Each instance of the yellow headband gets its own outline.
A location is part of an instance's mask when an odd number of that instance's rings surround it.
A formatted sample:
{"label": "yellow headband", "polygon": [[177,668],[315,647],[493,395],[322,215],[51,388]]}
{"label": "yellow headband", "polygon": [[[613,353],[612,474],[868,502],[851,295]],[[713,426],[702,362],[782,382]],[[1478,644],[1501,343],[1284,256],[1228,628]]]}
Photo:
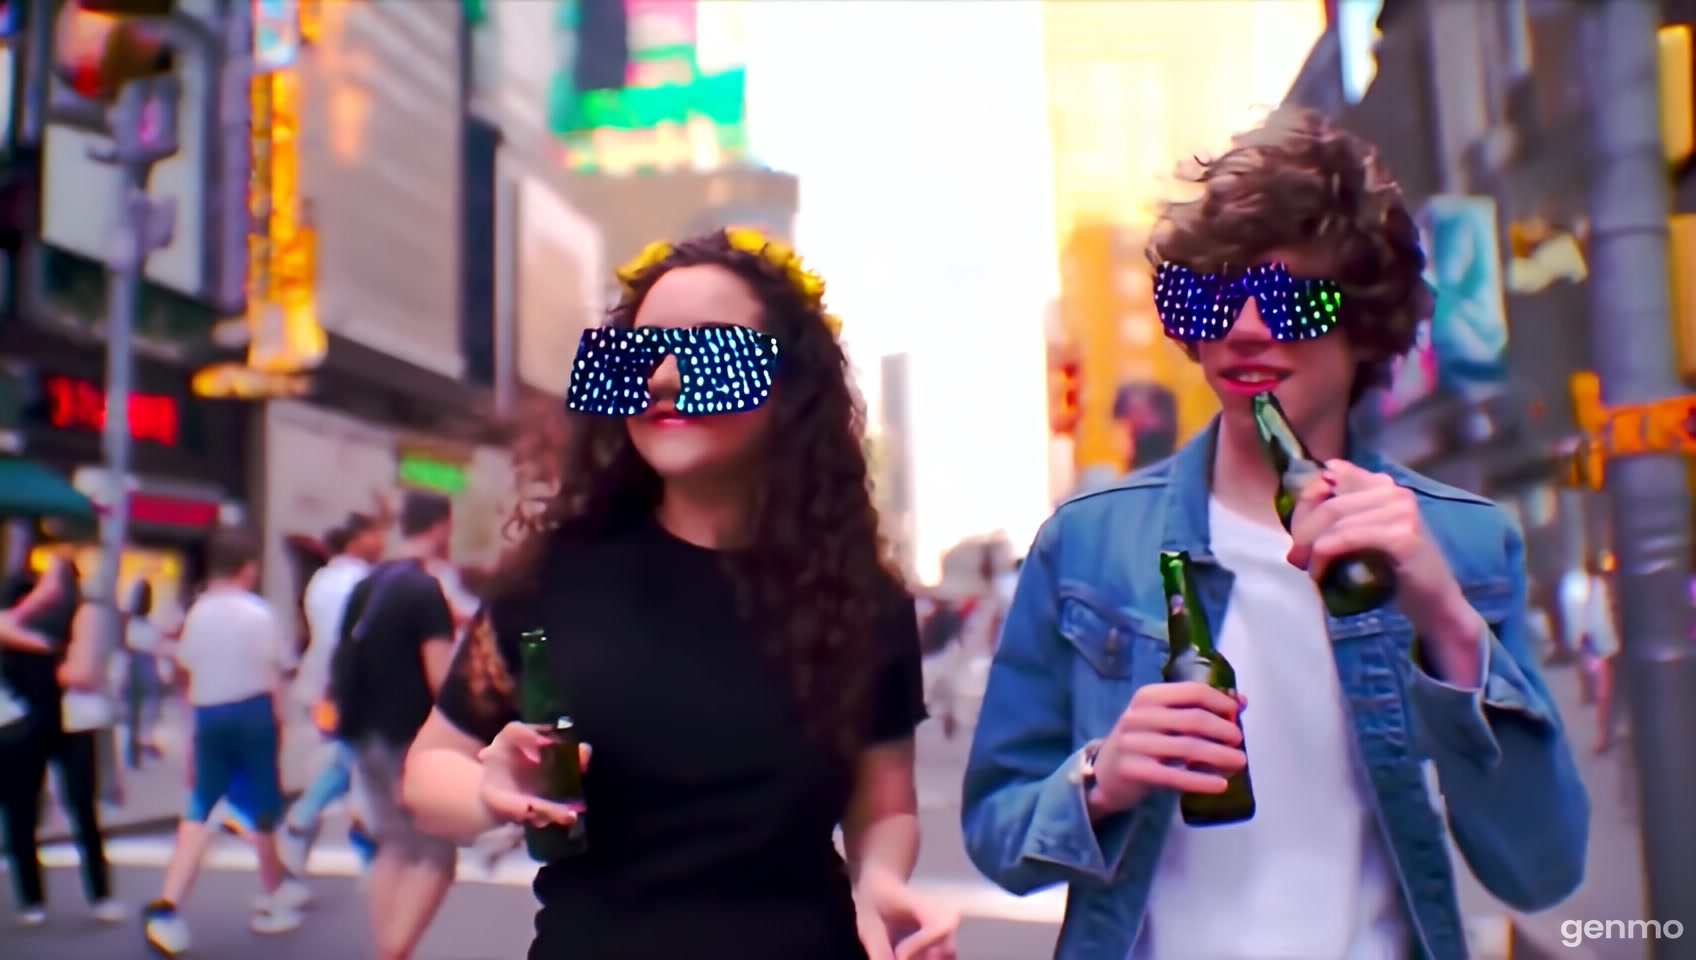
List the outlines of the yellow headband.
{"label": "yellow headband", "polygon": [[[824,310],[825,282],[819,275],[805,266],[800,256],[788,244],[768,238],[759,230],[747,227],[733,227],[723,230],[727,243],[734,249],[761,256],[773,265],[783,269],[792,286],[810,308],[820,311],[825,324],[833,336],[839,335],[842,325],[841,318]],[[672,244],[662,240],[648,244],[636,257],[614,272],[628,294],[637,281],[650,269],[667,258],[673,252]]]}

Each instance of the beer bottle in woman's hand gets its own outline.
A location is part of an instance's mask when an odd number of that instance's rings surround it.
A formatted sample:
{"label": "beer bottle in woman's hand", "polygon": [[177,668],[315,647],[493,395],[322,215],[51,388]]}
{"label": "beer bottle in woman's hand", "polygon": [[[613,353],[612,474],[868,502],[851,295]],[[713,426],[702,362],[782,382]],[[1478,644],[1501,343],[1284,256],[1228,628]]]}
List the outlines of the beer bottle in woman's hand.
{"label": "beer bottle in woman's hand", "polygon": [[578,855],[586,850],[588,843],[582,782],[581,743],[572,719],[564,710],[560,695],[552,681],[545,631],[532,629],[521,636],[522,669],[519,694],[521,715],[524,722],[535,726],[553,741],[541,751],[539,771],[539,797],[576,811],[577,817],[569,824],[526,825],[526,847],[531,857],[540,862],[548,862]]}

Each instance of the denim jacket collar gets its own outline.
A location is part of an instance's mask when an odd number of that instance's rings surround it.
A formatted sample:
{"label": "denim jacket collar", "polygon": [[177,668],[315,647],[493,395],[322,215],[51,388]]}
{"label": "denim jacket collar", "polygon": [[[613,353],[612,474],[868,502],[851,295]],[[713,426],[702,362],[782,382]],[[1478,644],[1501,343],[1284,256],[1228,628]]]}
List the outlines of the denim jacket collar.
{"label": "denim jacket collar", "polygon": [[[1208,425],[1183,446],[1169,463],[1163,510],[1165,519],[1163,550],[1186,550],[1198,562],[1212,562],[1209,509],[1211,481],[1220,416],[1216,415]],[[1351,434],[1346,456],[1349,461],[1367,470],[1382,473],[1385,463],[1377,450],[1356,443]]]}

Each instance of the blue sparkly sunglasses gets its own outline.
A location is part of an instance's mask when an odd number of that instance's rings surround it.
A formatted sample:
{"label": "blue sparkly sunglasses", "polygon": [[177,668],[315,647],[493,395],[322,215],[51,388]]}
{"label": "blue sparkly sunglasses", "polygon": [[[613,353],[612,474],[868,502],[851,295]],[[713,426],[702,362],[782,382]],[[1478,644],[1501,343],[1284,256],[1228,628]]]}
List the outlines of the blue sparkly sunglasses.
{"label": "blue sparkly sunglasses", "polygon": [[667,355],[676,358],[681,386],[674,402],[678,414],[689,416],[735,413],[754,409],[768,399],[778,359],[778,342],[773,336],[741,325],[710,324],[679,328],[640,327],[598,327],[583,331],[567,391],[566,405],[570,410],[591,414],[622,417],[640,414],[650,405],[649,378]]}
{"label": "blue sparkly sunglasses", "polygon": [[1175,263],[1163,263],[1157,268],[1153,290],[1156,309],[1168,337],[1185,342],[1223,339],[1234,325],[1247,299],[1254,297],[1262,319],[1274,340],[1286,342],[1318,338],[1338,325],[1342,294],[1340,284],[1331,280],[1292,276],[1281,262],[1254,266],[1240,273],[1199,273]]}

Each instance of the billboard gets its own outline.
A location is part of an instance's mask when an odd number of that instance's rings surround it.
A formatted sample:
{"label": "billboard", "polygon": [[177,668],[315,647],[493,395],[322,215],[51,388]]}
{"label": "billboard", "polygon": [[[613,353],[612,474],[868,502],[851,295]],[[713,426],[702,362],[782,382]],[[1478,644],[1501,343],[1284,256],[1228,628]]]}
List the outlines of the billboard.
{"label": "billboard", "polygon": [[464,370],[459,321],[463,128],[458,107],[460,10],[456,3],[322,3],[313,41],[298,57],[300,117],[299,185],[317,235],[315,293],[323,327],[423,368],[456,378]]}
{"label": "billboard", "polygon": [[606,264],[601,234],[595,224],[562,198],[553,187],[534,177],[517,180],[515,282],[516,372],[525,385],[564,396],[582,329],[599,321],[605,302],[605,281],[611,267]]}
{"label": "billboard", "polygon": [[1426,280],[1436,296],[1433,316],[1420,326],[1414,348],[1397,362],[1390,387],[1381,401],[1381,413],[1393,416],[1441,387],[1462,395],[1505,381],[1508,334],[1495,200],[1489,197],[1441,195],[1430,198],[1420,210],[1418,220],[1427,257]]}
{"label": "billboard", "polygon": [[[565,143],[565,161],[572,171],[616,173],[718,169],[747,159],[746,76],[741,40],[741,0],[718,0],[700,5],[694,0],[622,0],[622,18],[605,9],[621,0],[563,0],[558,9],[559,27],[569,51],[555,76],[549,98],[550,127]],[[624,50],[623,83],[593,79],[608,70],[607,51]],[[585,69],[592,56],[595,69]]]}

